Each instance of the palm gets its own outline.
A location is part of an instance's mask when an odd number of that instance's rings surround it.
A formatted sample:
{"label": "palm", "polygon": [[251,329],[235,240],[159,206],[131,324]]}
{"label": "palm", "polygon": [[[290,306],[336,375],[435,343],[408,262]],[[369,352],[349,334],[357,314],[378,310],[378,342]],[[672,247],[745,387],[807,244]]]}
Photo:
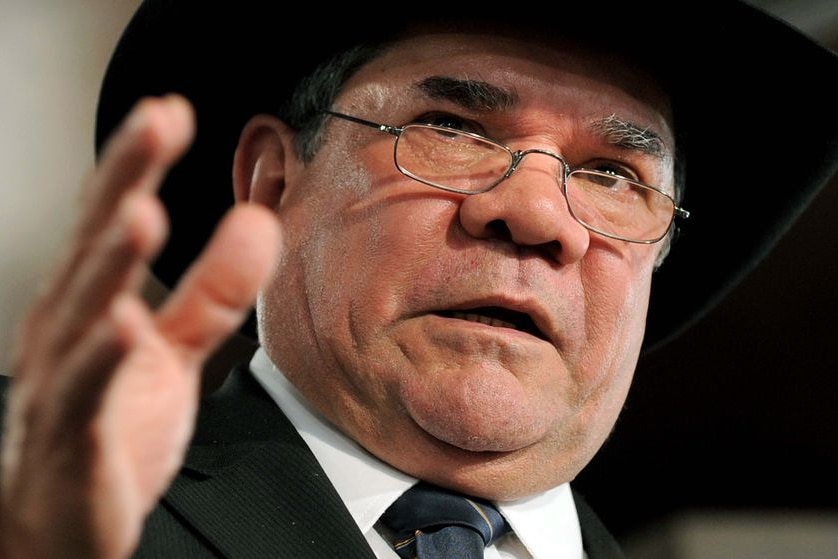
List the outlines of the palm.
{"label": "palm", "polygon": [[128,355],[125,361],[114,375],[114,379],[105,396],[102,412],[96,419],[94,429],[102,444],[93,462],[104,473],[102,486],[96,489],[108,498],[97,500],[111,510],[97,511],[96,517],[105,519],[113,530],[113,525],[138,526],[176,472],[192,430],[200,378],[198,372],[180,361],[176,353],[158,333],[151,333],[147,341]]}

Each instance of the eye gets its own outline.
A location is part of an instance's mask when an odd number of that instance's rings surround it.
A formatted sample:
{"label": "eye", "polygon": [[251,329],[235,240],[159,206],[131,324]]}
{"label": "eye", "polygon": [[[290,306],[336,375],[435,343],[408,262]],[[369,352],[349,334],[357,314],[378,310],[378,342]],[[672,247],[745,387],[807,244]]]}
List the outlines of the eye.
{"label": "eye", "polygon": [[585,169],[598,171],[603,173],[636,181],[642,182],[637,172],[626,165],[618,162],[608,160],[606,161],[597,161],[586,164],[582,166]]}
{"label": "eye", "polygon": [[429,124],[482,135],[485,135],[485,130],[480,124],[468,119],[449,113],[436,112],[438,113],[430,113],[420,116],[412,122],[416,123]]}

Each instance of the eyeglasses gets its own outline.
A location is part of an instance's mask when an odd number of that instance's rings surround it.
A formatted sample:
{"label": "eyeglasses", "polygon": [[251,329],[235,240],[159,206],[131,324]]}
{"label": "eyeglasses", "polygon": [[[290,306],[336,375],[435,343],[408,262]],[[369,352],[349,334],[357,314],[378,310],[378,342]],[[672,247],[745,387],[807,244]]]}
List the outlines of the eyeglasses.
{"label": "eyeglasses", "polygon": [[581,168],[571,168],[561,156],[546,150],[534,149],[513,151],[507,146],[478,134],[438,125],[418,123],[398,127],[377,123],[342,113],[326,110],[325,114],[370,127],[395,136],[394,163],[401,173],[421,183],[446,191],[469,195],[487,192],[512,175],[526,155],[535,154],[550,156],[560,162],[559,183],[573,218],[590,231],[611,238],[636,243],[652,244],[659,241],[667,235],[676,217],[689,218],[689,212],[677,206],[673,198],[662,190],[610,172]]}

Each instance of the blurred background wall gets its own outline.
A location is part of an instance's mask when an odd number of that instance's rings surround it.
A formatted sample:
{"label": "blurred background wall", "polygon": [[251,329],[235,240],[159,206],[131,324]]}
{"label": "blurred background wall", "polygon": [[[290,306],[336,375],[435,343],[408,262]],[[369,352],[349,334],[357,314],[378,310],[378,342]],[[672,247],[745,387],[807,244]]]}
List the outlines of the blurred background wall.
{"label": "blurred background wall", "polygon": [[[625,410],[611,439],[576,483],[635,557],[670,559],[838,557],[838,389],[838,226],[838,184],[832,183],[768,260],[705,320],[664,350],[643,359]],[[98,87],[112,47],[139,0],[0,0],[0,253],[0,371],[7,368],[13,327],[38,288],[39,279],[53,262],[77,212],[80,184],[93,165],[93,118]],[[838,49],[838,0],[761,0],[756,2],[824,43]],[[762,172],[782,172],[782,142],[766,146],[766,162],[743,162]],[[779,79],[784,66],[798,61],[777,60]]]}
{"label": "blurred background wall", "polygon": [[39,279],[57,256],[61,241],[68,233],[77,209],[79,188],[93,161],[93,123],[98,89],[108,58],[122,28],[138,4],[138,0],[0,0],[0,193],[0,370],[6,369],[14,326],[38,287]]}

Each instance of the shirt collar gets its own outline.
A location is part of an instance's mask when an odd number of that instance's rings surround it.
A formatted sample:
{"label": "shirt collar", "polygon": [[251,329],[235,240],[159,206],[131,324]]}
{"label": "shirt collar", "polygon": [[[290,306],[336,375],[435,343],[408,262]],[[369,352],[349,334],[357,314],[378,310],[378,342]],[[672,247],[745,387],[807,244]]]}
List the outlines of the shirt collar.
{"label": "shirt collar", "polygon": [[400,495],[414,484],[417,480],[393,468],[377,459],[337,429],[309,404],[299,392],[272,363],[263,349],[259,348],[251,361],[251,369],[258,380],[268,392],[298,431],[321,465],[362,532],[366,533],[373,526],[380,516]]}
{"label": "shirt collar", "polygon": [[[261,346],[253,356],[250,367],[255,377],[275,401],[303,438],[331,481],[361,531],[365,533],[372,529],[380,516],[401,494],[412,486],[417,480],[377,459],[337,429],[309,404],[299,392],[273,364]],[[578,518],[569,484],[563,484],[544,493],[516,501],[498,503],[499,510],[507,518],[517,537],[535,559],[565,557],[582,558],[582,541]]]}

